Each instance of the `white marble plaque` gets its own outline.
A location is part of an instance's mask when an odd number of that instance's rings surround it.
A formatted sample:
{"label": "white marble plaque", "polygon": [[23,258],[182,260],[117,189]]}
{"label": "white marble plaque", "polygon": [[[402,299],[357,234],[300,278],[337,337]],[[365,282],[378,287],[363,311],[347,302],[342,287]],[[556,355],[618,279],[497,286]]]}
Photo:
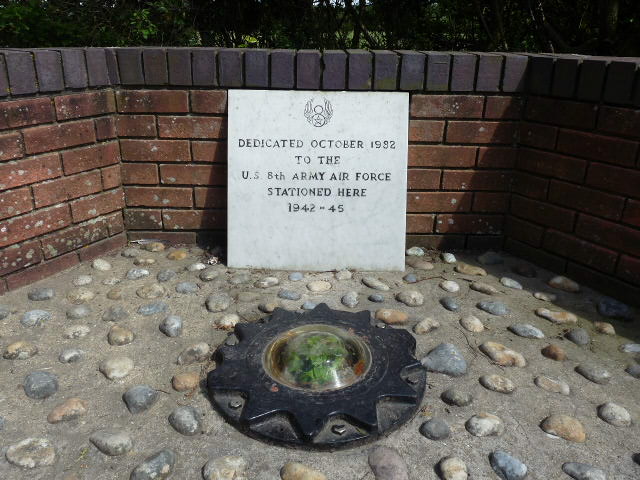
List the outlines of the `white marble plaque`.
{"label": "white marble plaque", "polygon": [[408,93],[246,90],[229,90],[228,137],[228,266],[319,271],[349,268],[364,270],[404,270],[408,125]]}

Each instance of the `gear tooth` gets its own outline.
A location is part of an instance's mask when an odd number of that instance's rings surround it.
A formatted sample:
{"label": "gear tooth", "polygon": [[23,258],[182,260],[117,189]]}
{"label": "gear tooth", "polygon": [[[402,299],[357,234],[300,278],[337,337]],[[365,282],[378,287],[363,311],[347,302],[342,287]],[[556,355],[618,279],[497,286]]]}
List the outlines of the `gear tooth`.
{"label": "gear tooth", "polygon": [[390,398],[409,399],[413,400],[418,398],[418,393],[412,388],[408,385],[400,377],[396,377],[390,380],[387,392],[381,392],[378,398]]}
{"label": "gear tooth", "polygon": [[354,405],[349,409],[345,410],[343,414],[358,423],[366,427],[370,431],[377,430],[378,421],[376,403],[369,400],[368,402]]}
{"label": "gear tooth", "polygon": [[234,333],[238,338],[239,341],[246,340],[244,339],[250,338],[255,335],[258,329],[259,329],[257,325],[245,323],[237,323],[234,328]]}
{"label": "gear tooth", "polygon": [[320,416],[316,415],[309,415],[308,412],[291,412],[295,422],[303,437],[311,441],[322,429],[328,419],[328,415],[324,415]]}

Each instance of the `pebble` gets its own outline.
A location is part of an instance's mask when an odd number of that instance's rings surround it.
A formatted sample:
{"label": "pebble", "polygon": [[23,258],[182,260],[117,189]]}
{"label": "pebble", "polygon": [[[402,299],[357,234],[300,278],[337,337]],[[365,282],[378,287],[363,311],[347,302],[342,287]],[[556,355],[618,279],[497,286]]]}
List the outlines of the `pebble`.
{"label": "pebble", "polygon": [[509,308],[503,303],[498,301],[481,301],[476,304],[477,308],[493,315],[499,316],[503,316],[509,314],[510,312]]}
{"label": "pebble", "polygon": [[390,290],[390,287],[377,278],[373,277],[365,277],[362,279],[362,283],[368,287],[377,290],[382,291],[386,291]]}
{"label": "pebble", "polygon": [[159,301],[140,306],[137,311],[141,315],[148,316],[160,313],[166,312],[169,308],[168,304],[162,301]]}
{"label": "pebble", "polygon": [[83,304],[81,305],[75,305],[69,308],[66,313],[66,318],[73,320],[78,320],[86,317],[91,314],[91,310],[89,306]]}
{"label": "pebble", "polygon": [[414,333],[418,335],[423,335],[428,333],[440,327],[440,323],[436,320],[430,317],[426,317],[415,325],[413,328]]}
{"label": "pebble", "polygon": [[439,283],[439,287],[444,290],[451,293],[455,293],[459,291],[460,287],[458,283],[454,281],[449,280],[445,280]]}
{"label": "pebble", "polygon": [[504,263],[503,257],[499,254],[493,251],[487,251],[481,255],[477,258],[478,262],[484,265],[496,265]]}
{"label": "pebble", "polygon": [[298,300],[303,296],[299,293],[291,290],[285,289],[281,289],[278,293],[278,297],[282,299],[296,301]]}
{"label": "pebble", "polygon": [[550,302],[555,302],[557,299],[557,295],[553,294],[554,293],[542,292],[536,292],[532,295],[536,298],[543,301]]}
{"label": "pebble", "polygon": [[221,292],[210,295],[207,298],[205,303],[207,309],[211,312],[221,312],[225,310],[229,307],[232,302],[232,299],[227,293]]}
{"label": "pebble", "polygon": [[170,314],[161,322],[159,326],[159,330],[167,336],[170,337],[175,337],[180,336],[182,331],[182,327],[183,323],[181,317],[176,315]]}
{"label": "pebble", "polygon": [[600,322],[598,321],[593,324],[596,331],[599,333],[607,335],[615,335],[616,333],[614,326],[610,323],[606,322]]}
{"label": "pebble", "polygon": [[482,332],[485,328],[482,322],[476,317],[472,315],[467,315],[469,316],[462,317],[459,322],[462,327],[471,332],[476,333]]}
{"label": "pebble", "polygon": [[626,353],[640,353],[640,344],[635,343],[637,344],[627,343],[629,344],[624,344],[620,346],[620,351]]}
{"label": "pebble", "polygon": [[446,252],[445,252],[441,254],[441,257],[444,262],[448,264],[451,264],[456,263],[457,260],[454,254]]}
{"label": "pebble", "polygon": [[486,283],[482,282],[474,282],[470,284],[470,289],[482,293],[489,295],[496,295],[501,292],[494,287]]}
{"label": "pebble", "polygon": [[0,305],[0,320],[2,320],[8,317],[11,313],[11,308],[5,305]]}
{"label": "pebble", "polygon": [[528,470],[526,465],[521,461],[508,453],[503,451],[498,450],[490,453],[490,464],[495,473],[504,480],[523,480],[527,475]]}
{"label": "pebble", "polygon": [[3,358],[10,360],[25,360],[30,358],[34,356],[38,353],[38,349],[36,345],[26,341],[18,341],[12,343],[8,345],[3,353]]}
{"label": "pebble", "polygon": [[419,432],[424,436],[432,440],[443,440],[449,437],[451,433],[451,430],[447,422],[441,419],[436,418],[432,418],[424,422],[419,428]]}
{"label": "pebble", "polygon": [[552,322],[556,324],[560,324],[577,323],[577,316],[571,312],[559,311],[552,311],[548,309],[544,308],[539,308],[535,310],[535,314]]}
{"label": "pebble", "polygon": [[640,379],[640,363],[635,363],[629,364],[625,370],[626,374],[627,373],[635,378],[636,378]]}
{"label": "pebble", "polygon": [[90,327],[83,325],[73,325],[66,328],[63,333],[63,337],[69,339],[75,339],[84,337],[90,333]]}
{"label": "pebble", "polygon": [[116,324],[111,327],[108,333],[108,343],[113,346],[121,346],[126,345],[132,343],[135,337],[134,332],[130,329]]}
{"label": "pebble", "polygon": [[349,308],[354,308],[359,304],[358,293],[355,291],[349,291],[344,295],[342,296],[341,301],[342,304]]}
{"label": "pebble", "polygon": [[179,406],[169,415],[168,420],[171,426],[178,432],[184,435],[189,436],[194,435],[200,432],[202,428],[201,421],[201,415],[199,411],[192,406]]}
{"label": "pebble", "polygon": [[48,372],[40,371],[36,371],[27,375],[24,379],[23,384],[24,392],[29,398],[36,399],[42,399],[47,398],[54,394],[58,391],[58,381],[56,375]]}
{"label": "pebble", "polygon": [[550,359],[557,361],[563,361],[567,359],[566,352],[560,347],[554,344],[551,344],[544,347],[541,351],[542,355]]}
{"label": "pebble", "polygon": [[102,318],[103,321],[113,322],[117,322],[129,319],[130,313],[121,305],[116,305],[110,307],[103,313]]}
{"label": "pebble", "polygon": [[169,253],[166,258],[170,260],[182,260],[188,257],[188,253],[187,251],[183,249],[178,249],[180,250],[175,250]]}
{"label": "pebble", "polygon": [[332,284],[330,282],[323,280],[317,280],[315,281],[309,282],[306,286],[308,290],[314,293],[320,293],[329,291],[332,287]]}
{"label": "pebble", "polygon": [[455,266],[455,271],[462,274],[482,276],[486,276],[487,272],[483,268],[475,266],[460,262]]}
{"label": "pebble", "polygon": [[148,276],[150,274],[149,270],[141,268],[132,268],[127,272],[126,277],[129,280],[137,280],[144,277]]}
{"label": "pebble", "polygon": [[413,268],[417,270],[423,270],[427,271],[432,270],[436,267],[431,262],[419,257],[407,257],[406,264]]}
{"label": "pebble", "polygon": [[385,301],[385,299],[384,295],[378,293],[374,293],[368,296],[368,300],[375,303],[381,303]]}
{"label": "pebble", "polygon": [[196,262],[186,267],[186,271],[193,272],[205,270],[207,268],[206,264],[205,264],[201,262]]}
{"label": "pebble", "polygon": [[[301,272],[293,272],[288,275],[288,279],[291,281],[295,282],[300,281],[304,278],[304,274]],[[338,274],[339,272],[336,273],[336,279]],[[349,274],[349,279],[350,277],[350,272]]]}
{"label": "pebble", "polygon": [[77,277],[72,282],[74,286],[85,286],[90,284],[93,282],[93,278],[89,275],[81,275]]}
{"label": "pebble", "polygon": [[610,402],[608,402],[598,407],[598,415],[601,419],[610,424],[617,427],[628,427],[632,423],[630,414],[625,408],[617,404]]}
{"label": "pebble", "polygon": [[164,449],[148,457],[132,471],[129,480],[164,480],[172,475],[176,459],[176,455],[173,450],[168,449]]}
{"label": "pebble", "polygon": [[512,267],[512,271],[517,274],[524,277],[529,278],[534,278],[537,276],[537,272],[535,268],[527,264],[520,264]]}
{"label": "pebble", "polygon": [[394,449],[383,446],[376,446],[370,453],[368,457],[368,461],[376,480],[409,480],[408,470],[405,462],[398,452]]}
{"label": "pebble", "polygon": [[327,480],[325,475],[301,463],[293,462],[288,462],[280,469],[280,476],[282,480]]}
{"label": "pebble", "polygon": [[17,466],[30,469],[42,466],[54,465],[56,458],[56,453],[55,449],[48,439],[42,438],[28,438],[16,444],[10,445],[7,449],[5,455],[8,462]]}
{"label": "pebble", "polygon": [[125,248],[121,253],[121,257],[122,256],[126,258],[134,258],[141,254],[142,253],[138,248],[130,247],[129,248]]}
{"label": "pebble", "polygon": [[130,388],[124,393],[122,398],[128,409],[133,414],[137,414],[147,410],[153,406],[158,399],[158,392],[154,389],[147,385],[137,385]]}
{"label": "pebble", "polygon": [[155,299],[164,296],[166,292],[165,288],[157,283],[150,283],[152,284],[147,284],[140,287],[136,290],[136,294],[141,298],[146,299]]}
{"label": "pebble", "polygon": [[336,272],[334,276],[335,276],[336,280],[342,281],[351,279],[352,277],[352,272],[348,270],[343,270]]}
{"label": "pebble", "polygon": [[611,379],[611,374],[607,370],[602,367],[596,365],[590,364],[581,364],[576,367],[575,371],[589,380],[595,383],[600,384],[608,384]]}
{"label": "pebble", "polygon": [[157,261],[153,258],[139,258],[141,257],[134,259],[134,265],[139,266],[147,266],[154,265]]}
{"label": "pebble", "polygon": [[112,268],[111,264],[107,261],[103,259],[97,259],[93,260],[92,264],[92,268],[99,271],[108,271]]}
{"label": "pebble", "polygon": [[468,470],[464,461],[457,457],[447,457],[442,459],[441,459],[438,465],[438,470],[442,480],[468,480]]}
{"label": "pebble", "polygon": [[122,287],[116,287],[112,288],[107,292],[106,297],[111,300],[118,300],[122,299],[123,293],[124,291]]}
{"label": "pebble", "polygon": [[540,426],[546,433],[560,437],[566,440],[578,443],[584,443],[586,440],[586,434],[582,425],[578,420],[570,416],[561,414],[555,414],[546,418],[541,422]]}
{"label": "pebble", "polygon": [[172,386],[175,390],[180,392],[193,390],[199,386],[199,382],[200,380],[198,372],[187,372],[174,375],[172,379]]}
{"label": "pebble", "polygon": [[180,294],[193,294],[198,292],[199,290],[199,286],[194,282],[190,282],[186,281],[188,282],[182,282],[178,283],[175,287],[175,291]]}
{"label": "pebble", "polygon": [[516,390],[515,384],[509,379],[505,377],[495,374],[490,374],[488,375],[484,375],[479,378],[479,382],[481,385],[489,390],[505,394],[509,394]]}
{"label": "pebble", "polygon": [[576,328],[571,330],[565,334],[565,338],[566,338],[577,345],[588,345],[591,341],[590,337],[588,333],[585,329],[581,328]]}
{"label": "pebble", "polygon": [[597,304],[597,310],[600,315],[610,318],[616,318],[624,320],[633,320],[633,314],[629,306],[619,301],[609,297],[602,297]]}
{"label": "pebble", "polygon": [[412,284],[416,283],[420,280],[418,278],[415,274],[411,273],[409,273],[404,276],[403,275],[403,280],[405,283]]}
{"label": "pebble", "polygon": [[21,318],[20,322],[23,326],[28,327],[41,326],[45,322],[49,322],[52,318],[52,313],[42,310],[32,310],[24,313]]}
{"label": "pebble", "polygon": [[400,325],[406,323],[408,319],[408,315],[404,312],[398,310],[388,309],[378,309],[375,314],[375,319],[390,325]]}
{"label": "pebble", "polygon": [[473,396],[469,393],[458,389],[453,387],[444,391],[441,395],[441,399],[446,403],[450,405],[454,405],[460,407],[469,406],[473,401]]}
{"label": "pebble", "polygon": [[517,281],[508,277],[503,277],[500,279],[500,283],[506,287],[509,288],[521,290],[523,289],[523,286]]}
{"label": "pebble", "polygon": [[424,304],[424,296],[419,292],[415,290],[409,290],[400,292],[396,296],[396,300],[410,307],[415,307],[420,306]]}
{"label": "pebble", "polygon": [[223,315],[221,318],[220,318],[215,321],[216,328],[229,331],[234,329],[236,324],[241,321],[240,315],[233,313]]}
{"label": "pebble", "polygon": [[201,271],[199,275],[199,279],[203,281],[208,282],[213,280],[217,278],[219,274],[218,270],[214,268],[208,268],[206,269]]}
{"label": "pebble", "polygon": [[144,247],[145,250],[151,252],[160,252],[165,250],[165,246],[162,242],[154,241],[153,242],[147,243]]}
{"label": "pebble", "polygon": [[229,278],[229,283],[232,285],[237,285],[250,282],[251,278],[251,275],[247,272],[240,272],[233,275]]}
{"label": "pebble", "polygon": [[76,397],[72,397],[53,408],[47,417],[47,421],[52,424],[75,419],[86,414],[88,410],[88,402]]}
{"label": "pebble", "polygon": [[210,354],[210,348],[208,344],[204,342],[199,342],[187,348],[180,353],[177,360],[177,365],[189,365],[194,363],[198,363],[207,360]]}
{"label": "pebble", "polygon": [[454,312],[460,310],[460,306],[459,304],[454,298],[450,297],[444,297],[440,298],[439,302],[446,310]]}
{"label": "pebble", "polygon": [[95,297],[95,293],[90,290],[83,287],[78,287],[68,292],[67,297],[68,301],[73,304],[80,304],[85,303],[91,301]]}
{"label": "pebble", "polygon": [[479,347],[479,349],[492,360],[499,365],[513,367],[526,367],[526,360],[520,353],[508,348],[504,345],[493,341],[488,341],[483,343]]}
{"label": "pebble", "polygon": [[271,276],[260,279],[253,284],[257,288],[267,288],[271,287],[276,286],[279,284],[279,279],[276,277]]}
{"label": "pebble", "polygon": [[58,359],[60,363],[75,363],[79,361],[84,357],[85,353],[84,351],[76,348],[67,348],[62,351],[59,355]]}
{"label": "pebble", "polygon": [[569,385],[565,382],[558,379],[553,378],[546,376],[537,376],[534,380],[535,385],[544,390],[553,393],[559,393],[563,395],[570,395],[570,389]]}
{"label": "pebble", "polygon": [[544,333],[536,327],[530,324],[515,324],[508,327],[508,330],[517,335],[521,337],[526,338],[541,339],[545,337]]}
{"label": "pebble", "polygon": [[582,463],[572,462],[562,464],[562,470],[568,475],[577,480],[607,480],[605,472],[591,465]]}
{"label": "pebble", "polygon": [[425,252],[423,248],[416,246],[414,246],[406,250],[406,255],[409,256],[415,256],[420,257],[425,255]]}
{"label": "pebble", "polygon": [[40,288],[35,288],[28,292],[28,299],[32,301],[45,301],[54,298],[55,292],[53,288],[47,287],[38,287]]}
{"label": "pebble", "polygon": [[107,378],[111,380],[116,380],[124,378],[130,373],[134,366],[133,360],[127,357],[110,357],[102,362],[99,367],[99,371]]}
{"label": "pebble", "polygon": [[162,283],[167,282],[171,280],[177,276],[177,272],[173,270],[169,269],[163,269],[158,272],[156,276],[157,281]]}
{"label": "pebble", "polygon": [[467,370],[467,363],[462,355],[454,345],[449,343],[442,343],[430,351],[421,361],[422,364],[428,371],[440,373],[456,377],[464,375]]}
{"label": "pebble", "polygon": [[471,434],[478,437],[493,436],[499,435],[503,432],[504,428],[502,420],[497,416],[484,412],[482,412],[473,416],[466,421],[465,426],[466,430]]}
{"label": "pebble", "polygon": [[208,461],[203,468],[203,476],[204,480],[248,480],[246,473],[247,463],[242,457],[234,456],[226,456],[224,457],[216,458]]}
{"label": "pebble", "polygon": [[549,280],[548,285],[554,288],[568,292],[573,293],[578,293],[580,290],[580,285],[576,282],[564,276],[555,276]]}
{"label": "pebble", "polygon": [[[264,302],[259,304],[258,307],[259,310],[265,313],[271,313],[280,306],[278,302],[273,301],[271,302]],[[315,303],[311,302],[305,302],[302,307],[308,310],[315,308]],[[305,308],[306,304],[309,308]]]}

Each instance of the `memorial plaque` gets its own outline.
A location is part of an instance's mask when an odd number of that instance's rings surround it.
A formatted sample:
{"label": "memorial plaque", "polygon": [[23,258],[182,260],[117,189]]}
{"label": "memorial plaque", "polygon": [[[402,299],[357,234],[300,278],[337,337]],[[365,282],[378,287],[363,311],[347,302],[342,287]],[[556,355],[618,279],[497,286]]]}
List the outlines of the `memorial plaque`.
{"label": "memorial plaque", "polygon": [[318,271],[348,268],[363,270],[403,270],[405,245],[408,114],[408,94],[403,92],[346,92],[229,90],[228,161],[228,265],[232,267],[291,269]]}

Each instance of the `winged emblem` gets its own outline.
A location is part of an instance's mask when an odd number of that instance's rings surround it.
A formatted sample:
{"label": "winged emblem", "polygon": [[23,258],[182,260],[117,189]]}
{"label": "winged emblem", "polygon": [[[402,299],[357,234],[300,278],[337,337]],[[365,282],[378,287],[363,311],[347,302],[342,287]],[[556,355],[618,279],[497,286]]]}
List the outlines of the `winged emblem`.
{"label": "winged emblem", "polygon": [[315,127],[321,127],[327,124],[333,116],[333,111],[331,103],[325,99],[324,102],[324,106],[320,104],[313,104],[313,97],[306,104],[304,114],[308,122]]}

